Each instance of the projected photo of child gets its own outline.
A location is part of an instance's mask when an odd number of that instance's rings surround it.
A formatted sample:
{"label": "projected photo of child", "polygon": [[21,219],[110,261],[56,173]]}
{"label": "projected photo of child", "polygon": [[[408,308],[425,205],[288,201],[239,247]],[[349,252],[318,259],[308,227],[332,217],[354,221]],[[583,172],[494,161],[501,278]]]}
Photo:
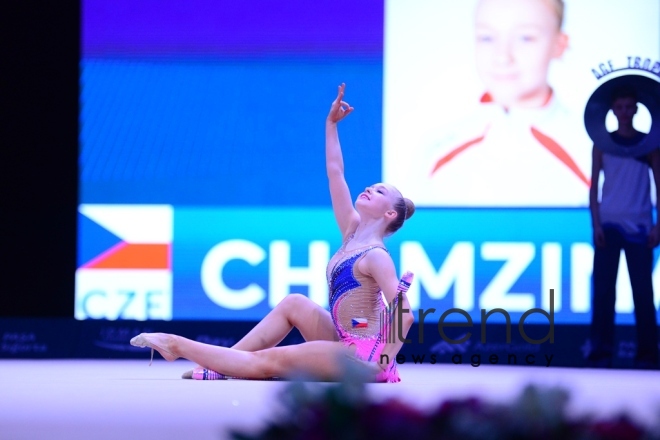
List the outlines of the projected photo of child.
{"label": "projected photo of child", "polygon": [[[650,39],[640,29],[651,29],[658,34],[658,6],[649,2],[632,9],[621,1],[608,2],[607,9],[596,1],[528,0],[477,0],[458,2],[417,0],[409,3],[390,1],[386,7],[383,180],[395,182],[421,206],[484,207],[587,207],[590,183],[591,143],[582,123],[583,106],[599,82],[590,70],[606,59],[624,59],[632,49],[657,58],[658,39]],[[600,31],[614,20],[619,23],[634,23],[624,37],[602,39]],[[646,15],[653,15],[656,21],[646,28],[639,25]],[[632,17],[631,21],[623,21],[621,14]]]}

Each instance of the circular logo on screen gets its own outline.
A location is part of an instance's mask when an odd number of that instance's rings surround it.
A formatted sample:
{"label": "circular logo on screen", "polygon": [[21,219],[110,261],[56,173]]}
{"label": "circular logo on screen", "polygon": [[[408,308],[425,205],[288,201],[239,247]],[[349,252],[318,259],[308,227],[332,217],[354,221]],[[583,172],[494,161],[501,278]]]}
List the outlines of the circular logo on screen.
{"label": "circular logo on screen", "polygon": [[[660,147],[660,82],[645,76],[632,74],[617,77],[609,80],[600,85],[591,96],[585,108],[584,119],[586,131],[596,146],[604,152],[625,157],[638,157],[646,154]],[[648,133],[642,133],[632,138],[624,138],[608,131],[605,121],[608,114],[618,99],[626,99],[629,106],[633,104],[635,111],[638,103],[643,104],[649,111],[651,118],[651,126]],[[617,118],[632,117],[627,109],[628,116],[624,110]]]}

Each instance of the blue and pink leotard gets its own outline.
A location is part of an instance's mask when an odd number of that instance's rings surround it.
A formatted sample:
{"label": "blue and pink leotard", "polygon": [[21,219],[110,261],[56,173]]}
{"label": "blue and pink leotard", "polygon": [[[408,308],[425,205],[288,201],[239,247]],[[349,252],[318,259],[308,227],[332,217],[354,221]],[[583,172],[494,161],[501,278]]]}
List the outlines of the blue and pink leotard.
{"label": "blue and pink leotard", "polygon": [[[357,269],[357,263],[370,251],[377,248],[387,250],[380,246],[368,245],[346,252],[346,246],[353,237],[352,234],[330,260],[327,270],[327,276],[330,298],[330,312],[340,341],[347,346],[355,345],[356,349],[355,356],[363,361],[372,362],[379,362],[381,354],[386,344],[385,335],[383,331],[386,327],[384,321],[388,316],[386,305],[380,288],[373,278],[364,275]],[[399,382],[400,378],[393,359],[390,359],[389,367],[376,378],[380,382]]]}

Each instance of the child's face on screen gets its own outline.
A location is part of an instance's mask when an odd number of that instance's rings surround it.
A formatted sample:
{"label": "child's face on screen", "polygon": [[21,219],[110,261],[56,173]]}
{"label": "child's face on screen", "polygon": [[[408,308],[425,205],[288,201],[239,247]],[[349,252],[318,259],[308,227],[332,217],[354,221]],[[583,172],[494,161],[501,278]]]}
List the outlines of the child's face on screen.
{"label": "child's face on screen", "polygon": [[559,18],[551,4],[551,0],[480,0],[476,13],[476,63],[478,72],[493,100],[507,107],[514,106],[532,107],[542,105],[547,99],[550,89],[546,79],[550,61],[561,56],[566,46],[567,38],[560,30]]}

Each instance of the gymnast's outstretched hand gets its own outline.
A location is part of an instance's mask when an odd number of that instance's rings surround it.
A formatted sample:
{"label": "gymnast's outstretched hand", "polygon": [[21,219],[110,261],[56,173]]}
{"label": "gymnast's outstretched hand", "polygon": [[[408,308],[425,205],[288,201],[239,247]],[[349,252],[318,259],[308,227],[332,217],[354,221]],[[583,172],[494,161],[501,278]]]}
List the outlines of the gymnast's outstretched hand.
{"label": "gymnast's outstretched hand", "polygon": [[336,123],[340,121],[353,111],[354,108],[350,106],[347,102],[343,101],[345,86],[343,82],[338,88],[338,93],[337,97],[333,102],[330,109],[327,119],[328,122]]}

